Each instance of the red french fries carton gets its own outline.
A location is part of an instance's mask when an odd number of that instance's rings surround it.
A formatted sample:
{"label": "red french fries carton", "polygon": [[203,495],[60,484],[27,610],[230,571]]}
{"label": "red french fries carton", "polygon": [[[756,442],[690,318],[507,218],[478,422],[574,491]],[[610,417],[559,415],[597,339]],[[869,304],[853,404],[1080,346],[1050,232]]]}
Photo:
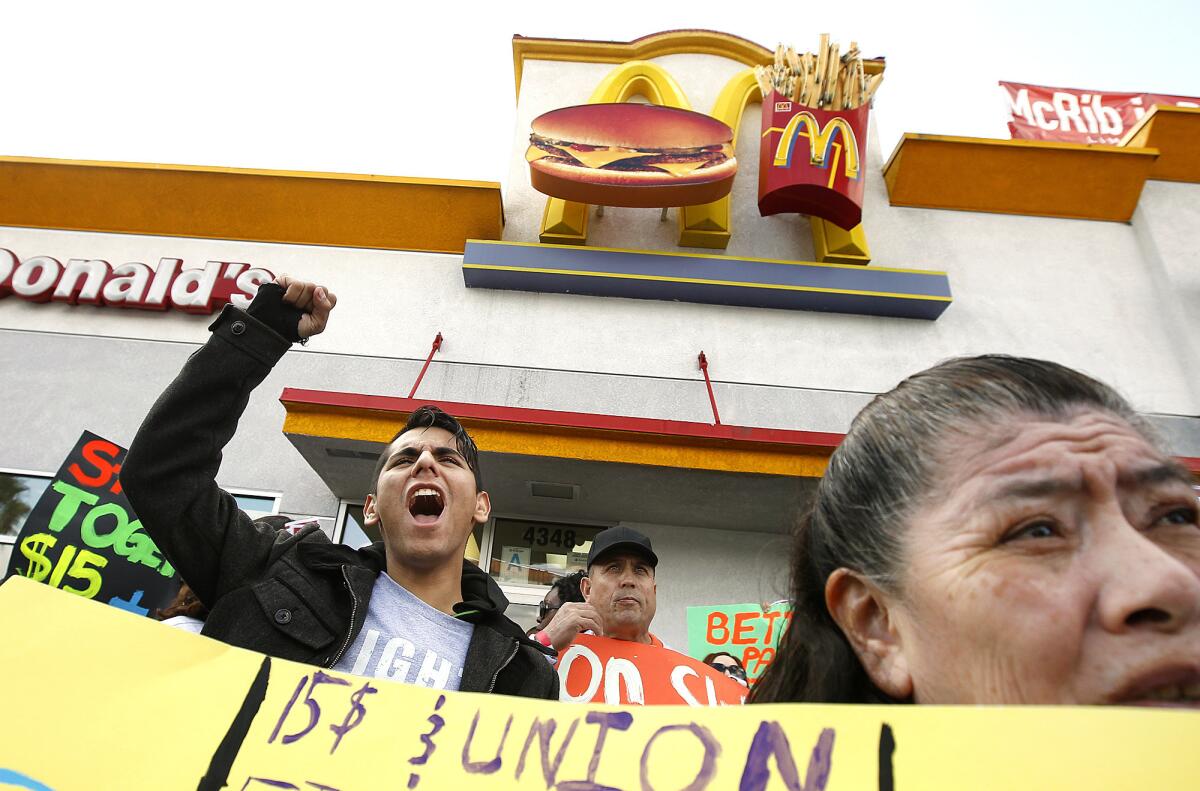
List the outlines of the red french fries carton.
{"label": "red french fries carton", "polygon": [[865,104],[853,109],[835,111],[803,106],[772,91],[762,102],[762,135],[760,143],[759,181],[759,209],[762,216],[791,212],[820,217],[848,230],[861,223],[864,191],[867,129],[869,105]]}

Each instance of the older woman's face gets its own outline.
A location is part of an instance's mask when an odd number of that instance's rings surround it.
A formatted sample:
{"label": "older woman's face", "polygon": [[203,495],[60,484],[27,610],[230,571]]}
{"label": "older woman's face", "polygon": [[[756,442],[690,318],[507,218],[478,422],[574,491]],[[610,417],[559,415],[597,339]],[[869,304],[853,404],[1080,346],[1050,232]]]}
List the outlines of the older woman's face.
{"label": "older woman's face", "polygon": [[910,521],[902,594],[888,609],[917,703],[979,702],[1088,704],[1107,703],[1200,707],[1200,529],[1197,524],[1197,500],[1187,473],[1157,451],[1125,421],[1100,411],[1083,411],[1064,423],[1020,418],[949,444],[938,490]]}

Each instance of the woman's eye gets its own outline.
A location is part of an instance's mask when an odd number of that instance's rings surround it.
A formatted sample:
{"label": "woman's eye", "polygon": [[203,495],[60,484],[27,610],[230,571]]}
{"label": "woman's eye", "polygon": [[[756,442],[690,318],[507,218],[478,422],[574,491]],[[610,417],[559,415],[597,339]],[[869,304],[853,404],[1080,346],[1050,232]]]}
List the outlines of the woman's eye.
{"label": "woman's eye", "polygon": [[1198,519],[1198,513],[1196,508],[1190,507],[1179,507],[1171,510],[1162,515],[1158,521],[1163,524],[1176,525],[1197,525]]}
{"label": "woman's eye", "polygon": [[1004,537],[1002,544],[1021,539],[1045,539],[1057,537],[1060,532],[1054,523],[1047,521],[1038,521],[1023,526],[1011,532]]}

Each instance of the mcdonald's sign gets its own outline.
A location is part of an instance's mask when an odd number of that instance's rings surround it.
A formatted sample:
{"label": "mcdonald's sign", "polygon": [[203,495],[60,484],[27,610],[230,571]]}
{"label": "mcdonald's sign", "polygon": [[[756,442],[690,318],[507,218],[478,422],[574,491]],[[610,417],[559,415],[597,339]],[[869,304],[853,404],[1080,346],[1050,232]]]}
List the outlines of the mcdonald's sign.
{"label": "mcdonald's sign", "polygon": [[[626,102],[636,96],[643,96],[653,105],[686,110],[694,109],[676,78],[659,64],[647,60],[633,59],[617,65],[597,84],[587,100],[589,104]],[[725,195],[698,205],[678,204],[678,238],[680,246],[725,249],[733,233],[731,195]],[[817,262],[863,265],[871,259],[865,231],[857,221],[847,226],[829,221],[819,206],[817,210],[808,212]],[[707,115],[732,129],[731,147],[736,147],[745,108],[756,102],[763,102],[764,108],[777,106],[774,102],[764,101],[753,68],[745,68],[727,79]],[[546,200],[538,239],[543,243],[581,245],[587,243],[590,206],[585,202],[562,197],[551,197]],[[847,148],[844,140],[854,137],[853,164],[861,177],[865,160],[865,113],[861,123],[854,120],[855,111],[844,111],[849,129],[829,134],[829,154],[844,168],[843,153]],[[825,130],[828,120],[823,110],[811,110],[818,136]],[[750,66],[766,60],[764,49],[762,61],[741,53],[738,59]],[[677,32],[658,35],[662,46],[668,47]],[[856,178],[857,202],[861,207],[863,178]],[[773,150],[762,155],[767,164],[774,160]],[[787,113],[779,125],[783,129],[792,114]],[[812,134],[808,128],[798,128],[799,135]],[[792,207],[779,211],[799,211]],[[869,68],[882,69],[882,63]]]}
{"label": "mcdonald's sign", "polygon": [[[769,63],[771,52],[743,39],[707,31],[669,31],[627,43],[514,38],[519,107],[523,106],[522,76],[525,57],[545,62],[524,74],[540,80],[526,109],[532,135],[517,146],[531,181],[515,188],[521,229],[505,231],[505,240],[468,240],[461,271],[466,287],[852,314],[936,320],[954,300],[945,272],[867,266],[871,257],[861,223],[837,224],[827,219],[832,201],[814,201],[807,214],[813,240],[812,249],[782,250],[798,229],[789,223],[763,219],[748,205],[738,208],[738,244],[726,254],[733,232],[734,202],[753,203],[755,182],[745,175],[754,169],[755,147],[759,147],[761,167],[788,175],[804,166],[822,190],[847,193],[861,206],[866,167],[866,110],[832,113],[793,105],[768,92],[763,113],[768,122],[760,128],[752,121],[764,97],[753,67]],[[657,58],[690,53],[721,57],[743,68],[688,71],[679,76],[707,79],[716,74],[724,81],[714,99],[706,99],[705,124],[721,124],[721,138],[692,144],[724,162],[736,158],[740,127],[755,126],[740,151],[741,181],[696,204],[676,196],[677,241],[681,250],[663,249],[666,212],[655,218],[632,217],[629,224],[604,220],[600,206],[660,206],[664,203],[626,203],[619,193],[600,197],[591,182],[580,192],[568,178],[549,183],[540,173],[570,141],[570,156],[596,171],[627,156],[637,164],[645,148],[674,148],[655,142],[575,138],[572,130],[545,126],[545,121],[565,112],[578,114],[627,112],[638,97],[648,102],[635,111],[645,116],[690,116],[693,106],[680,83]],[[863,62],[868,75],[883,72],[883,61]],[[588,63],[587,69],[558,69],[545,64]],[[689,174],[694,163],[661,162]],[[594,216],[598,231],[589,244],[589,220]],[[672,68],[692,69],[691,62],[669,61]],[[601,124],[578,124],[590,134]],[[525,225],[540,213],[541,227]],[[833,216],[847,223],[845,210]],[[592,87],[590,95],[571,92]],[[793,204],[778,211],[798,211]],[[593,66],[611,63],[603,72]]]}
{"label": "mcdonald's sign", "polygon": [[821,217],[848,231],[861,222],[864,187],[862,164],[864,160],[868,105],[863,105],[854,109],[833,111],[804,107],[772,95],[762,102],[762,127],[759,169],[759,211],[764,216],[792,212]]}

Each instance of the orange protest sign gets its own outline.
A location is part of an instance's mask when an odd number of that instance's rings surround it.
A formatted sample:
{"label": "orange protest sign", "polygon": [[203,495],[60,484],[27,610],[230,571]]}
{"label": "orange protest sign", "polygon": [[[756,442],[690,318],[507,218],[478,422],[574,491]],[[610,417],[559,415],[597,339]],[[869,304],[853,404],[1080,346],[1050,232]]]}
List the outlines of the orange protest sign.
{"label": "orange protest sign", "polygon": [[747,692],[746,688],[701,662],[669,649],[646,644],[580,634],[559,658],[558,666],[561,688],[560,699],[567,702],[645,705],[683,704],[696,706],[737,705],[743,703]]}

